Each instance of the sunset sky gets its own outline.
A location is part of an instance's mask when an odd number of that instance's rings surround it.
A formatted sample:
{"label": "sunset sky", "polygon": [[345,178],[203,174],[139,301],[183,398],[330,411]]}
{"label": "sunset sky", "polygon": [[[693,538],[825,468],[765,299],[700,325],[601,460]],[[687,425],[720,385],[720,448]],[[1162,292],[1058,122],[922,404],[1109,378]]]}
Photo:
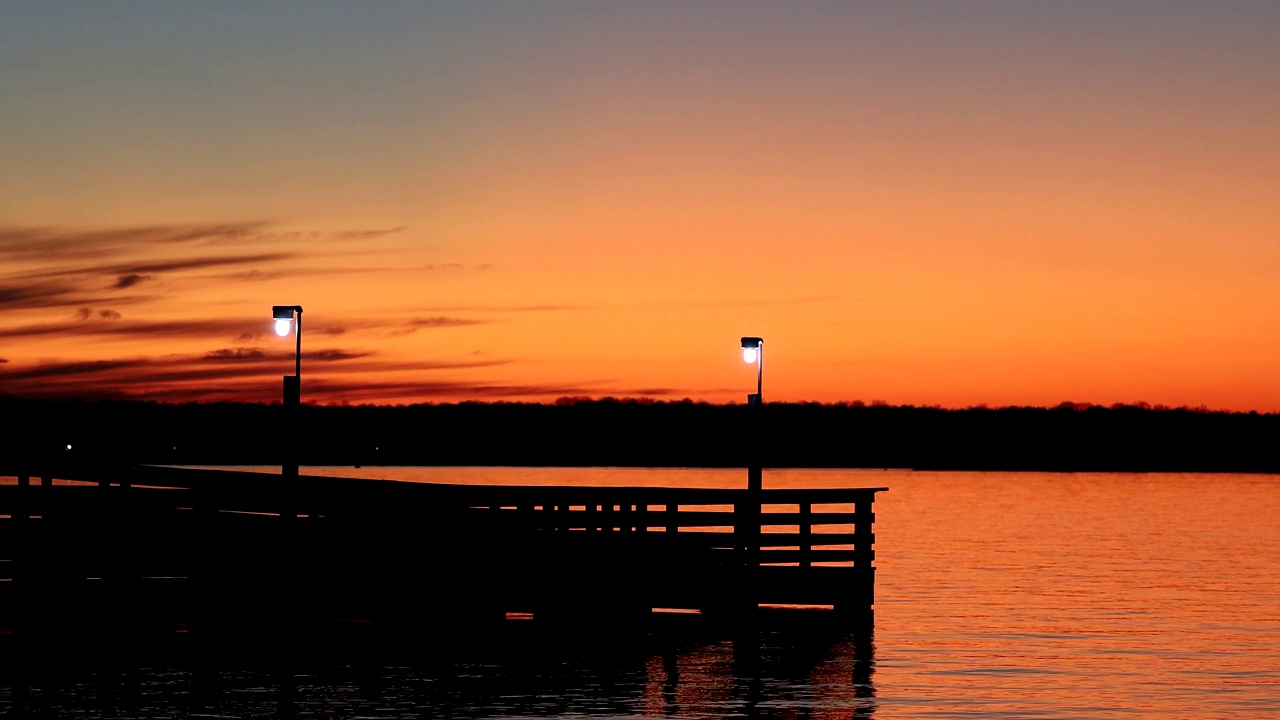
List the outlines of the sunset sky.
{"label": "sunset sky", "polygon": [[161,400],[278,400],[294,344],[271,333],[272,304],[303,305],[303,400],[310,402],[550,401],[562,396],[641,396],[741,402],[756,380],[738,351],[740,335],[765,337],[765,400],[872,401],[950,406],[1134,402],[1280,412],[1280,2],[375,2],[64,2],[9,0],[0,5],[0,393],[45,397],[133,397]]}

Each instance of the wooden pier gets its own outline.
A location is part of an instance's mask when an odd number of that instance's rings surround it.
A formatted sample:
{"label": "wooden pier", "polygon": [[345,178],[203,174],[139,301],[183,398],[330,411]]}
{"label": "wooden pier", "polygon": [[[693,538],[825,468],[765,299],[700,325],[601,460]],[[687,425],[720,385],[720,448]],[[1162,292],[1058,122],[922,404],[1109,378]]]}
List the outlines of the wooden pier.
{"label": "wooden pier", "polygon": [[449,485],[307,476],[297,480],[266,474],[141,466],[115,469],[74,469],[10,472],[18,483],[0,486],[0,635],[46,641],[60,637],[137,638],[155,636],[249,637],[282,632],[305,633],[340,627],[374,627],[388,635],[439,638],[520,619],[557,627],[644,626],[646,619],[670,610],[738,623],[751,621],[762,605],[829,606],[831,616],[857,623],[869,617],[874,603],[873,502],[883,488],[779,490]]}

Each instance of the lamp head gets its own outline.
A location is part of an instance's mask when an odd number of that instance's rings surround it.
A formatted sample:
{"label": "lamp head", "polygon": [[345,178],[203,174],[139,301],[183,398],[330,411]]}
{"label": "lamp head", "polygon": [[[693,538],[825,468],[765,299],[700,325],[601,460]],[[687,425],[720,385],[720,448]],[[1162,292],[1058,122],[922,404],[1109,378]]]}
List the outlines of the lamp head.
{"label": "lamp head", "polygon": [[758,337],[742,337],[741,340],[742,345],[744,362],[750,364],[758,361],[762,344],[762,338]]}
{"label": "lamp head", "polygon": [[280,336],[286,336],[290,331],[295,312],[300,314],[302,311],[302,306],[275,305],[273,308],[273,317],[275,321],[275,332]]}

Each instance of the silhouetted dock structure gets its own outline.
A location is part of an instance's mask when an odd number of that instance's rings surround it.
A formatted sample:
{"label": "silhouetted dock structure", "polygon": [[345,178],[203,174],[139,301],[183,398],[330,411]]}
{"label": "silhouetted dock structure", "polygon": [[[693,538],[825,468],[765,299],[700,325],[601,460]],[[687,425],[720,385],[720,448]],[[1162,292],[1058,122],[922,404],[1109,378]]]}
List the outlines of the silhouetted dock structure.
{"label": "silhouetted dock structure", "polygon": [[685,610],[730,623],[749,622],[761,604],[830,606],[832,616],[856,623],[868,620],[874,600],[873,501],[884,488],[777,490],[450,485],[306,476],[296,481],[263,473],[143,467],[10,473],[18,483],[0,486],[0,632],[44,646],[64,637],[97,638],[118,649],[143,638],[265,638],[354,627],[375,628],[381,635],[440,639],[518,620],[567,629],[638,628],[659,609]]}

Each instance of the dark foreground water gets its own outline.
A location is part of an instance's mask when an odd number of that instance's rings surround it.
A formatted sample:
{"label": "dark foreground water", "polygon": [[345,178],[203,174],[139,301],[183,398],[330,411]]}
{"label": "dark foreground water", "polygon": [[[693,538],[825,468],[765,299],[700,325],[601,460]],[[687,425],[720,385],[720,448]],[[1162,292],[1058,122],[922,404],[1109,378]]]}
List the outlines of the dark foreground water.
{"label": "dark foreground water", "polygon": [[[1136,475],[813,470],[765,472],[765,487],[889,486],[876,503],[877,598],[873,641],[825,632],[768,631],[751,644],[684,631],[681,625],[622,649],[597,641],[581,648],[543,652],[527,642],[508,646],[519,652],[417,663],[377,662],[297,668],[299,717],[348,718],[468,717],[881,718],[1280,718],[1280,477],[1215,474]],[[119,717],[271,717],[278,713],[275,679],[260,667],[221,667],[209,706],[190,703],[191,677],[177,669],[144,668],[127,703],[116,709]],[[392,468],[313,468],[310,472],[437,482],[741,487],[743,471],[668,469]],[[128,685],[125,678],[82,677],[53,688],[47,707],[64,718],[104,715],[102,697]],[[0,710],[11,708],[6,687]]]}

